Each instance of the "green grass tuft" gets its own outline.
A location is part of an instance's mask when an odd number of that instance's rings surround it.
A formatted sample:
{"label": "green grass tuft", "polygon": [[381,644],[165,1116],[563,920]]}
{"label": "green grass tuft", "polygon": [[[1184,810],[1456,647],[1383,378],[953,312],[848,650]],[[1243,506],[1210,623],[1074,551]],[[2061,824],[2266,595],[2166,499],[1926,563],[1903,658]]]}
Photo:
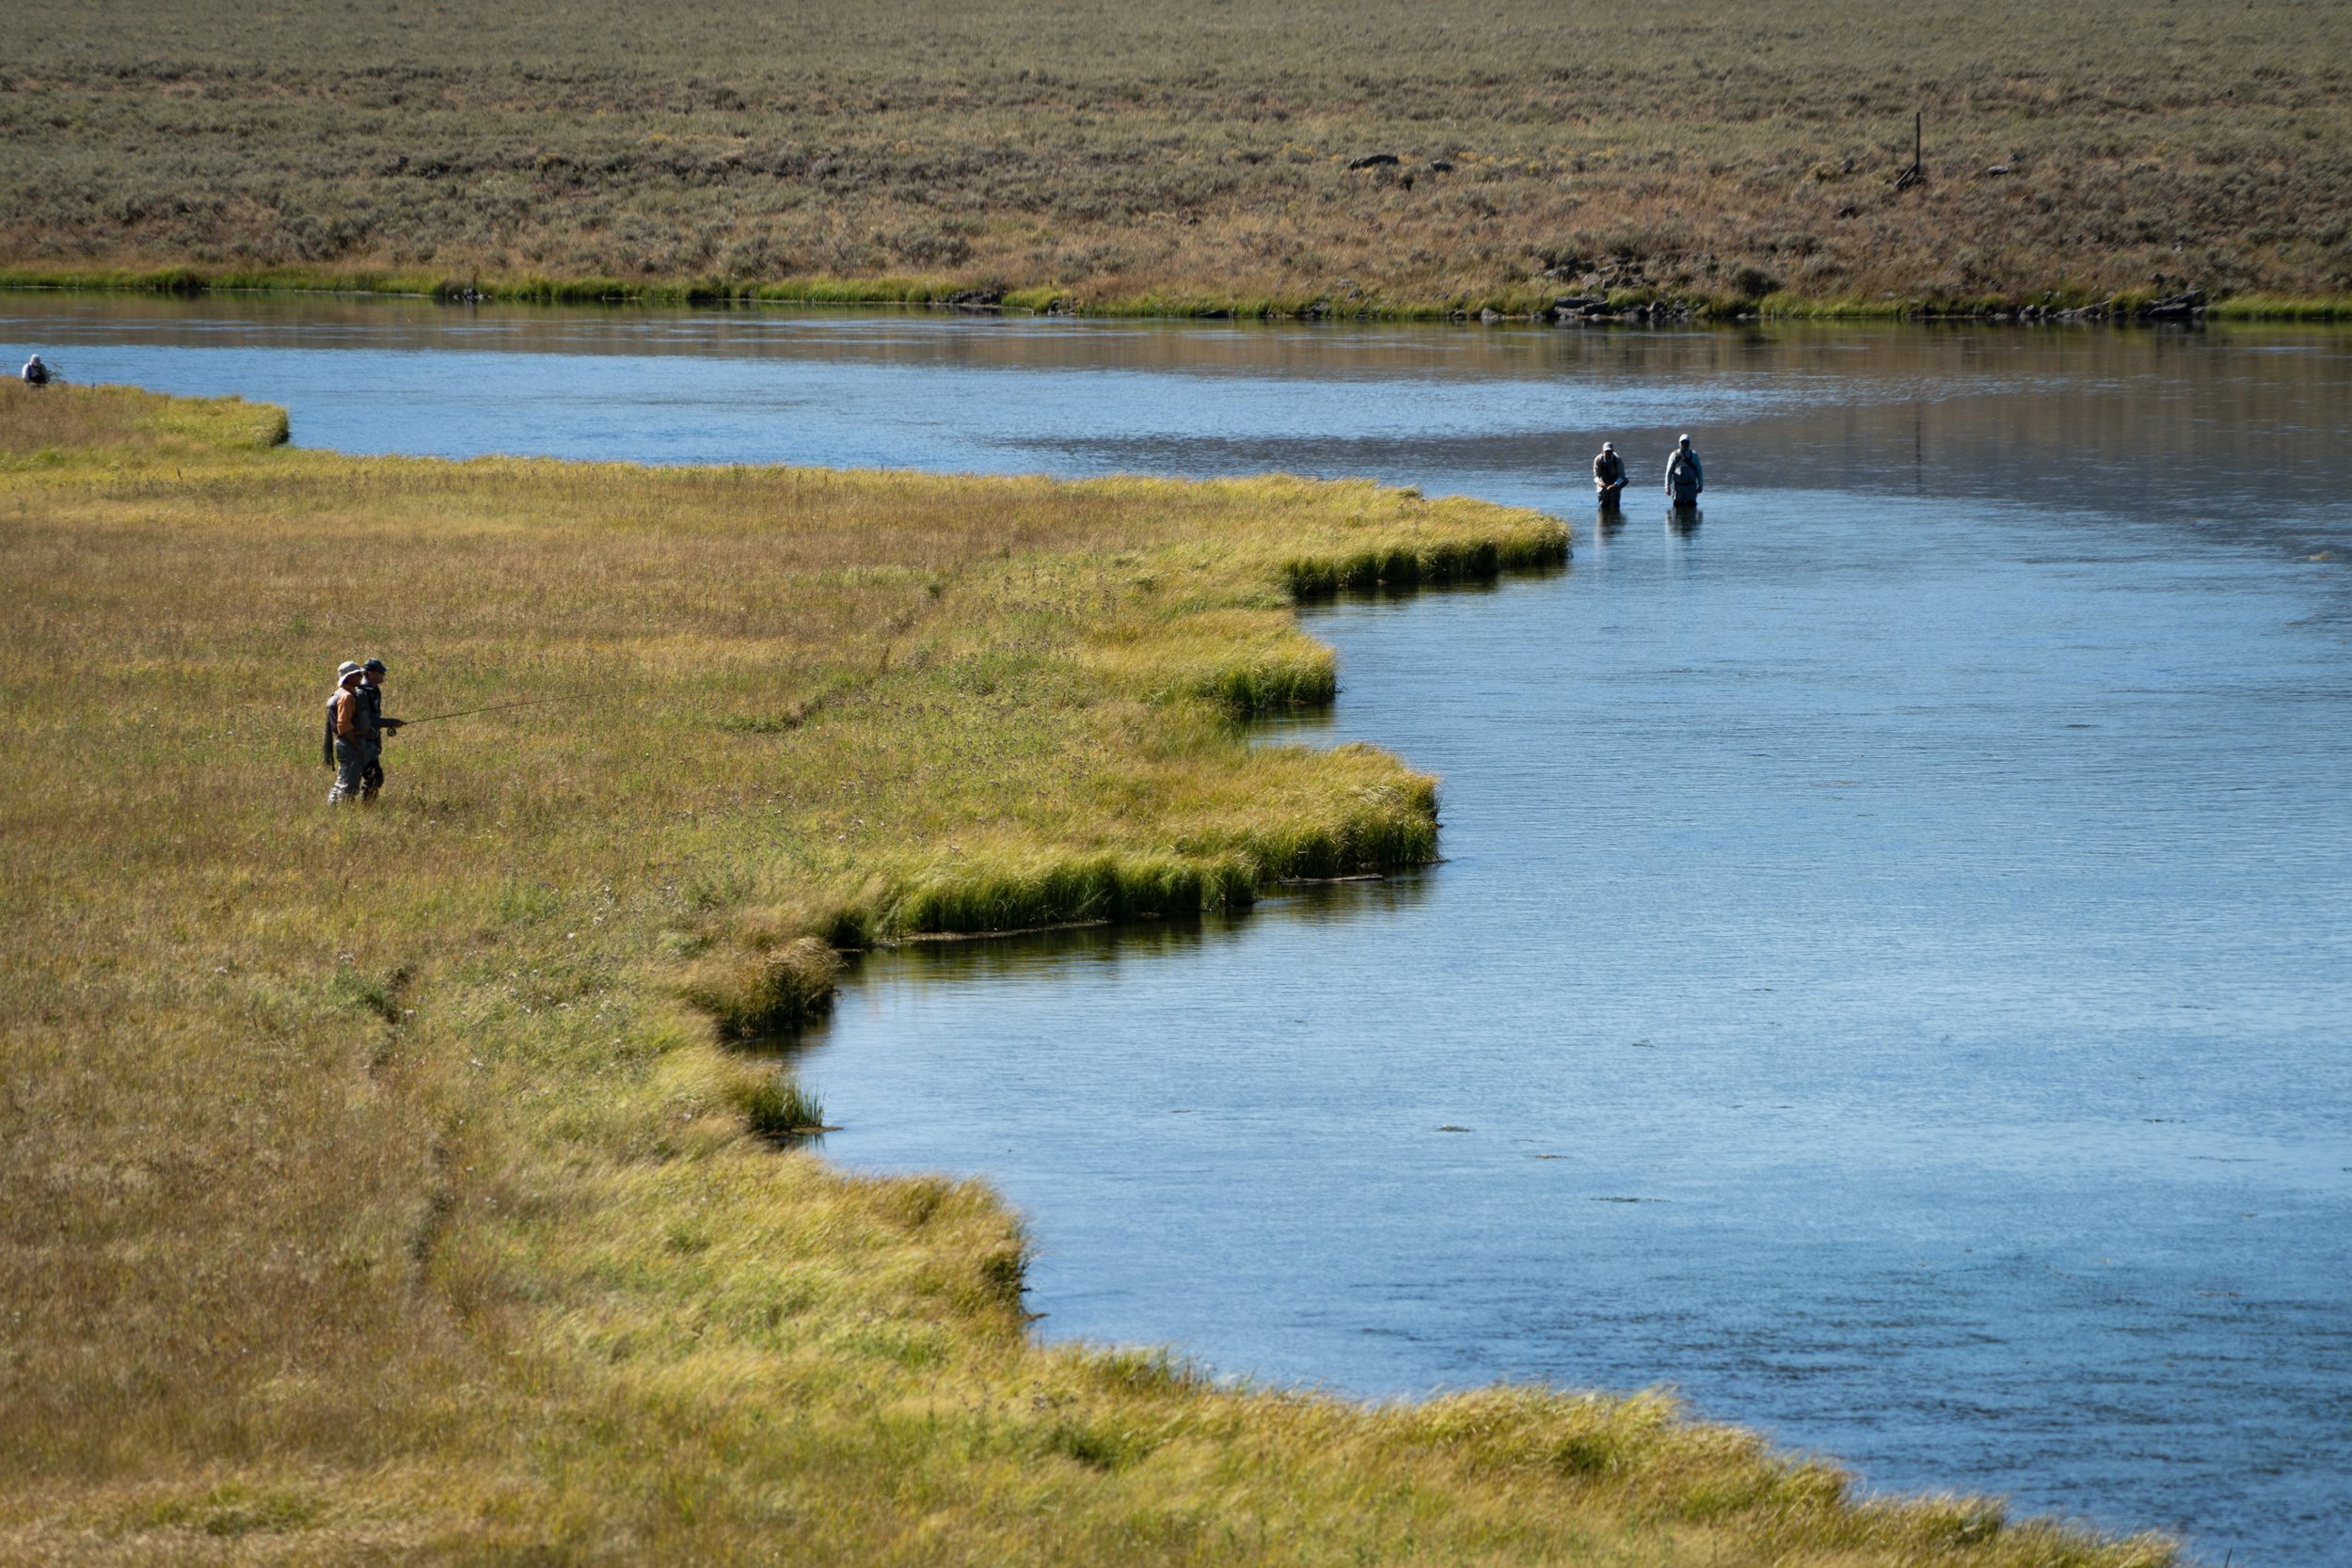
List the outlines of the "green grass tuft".
{"label": "green grass tuft", "polygon": [[2330,297],[2302,297],[2249,293],[2217,300],[2208,308],[2208,319],[2260,321],[2317,322],[2352,321],[2352,294]]}
{"label": "green grass tuft", "polygon": [[808,1022],[829,1011],[840,969],[840,959],[819,936],[804,934],[770,952],[725,950],[710,953],[688,972],[679,984],[681,996],[710,1016],[723,1036],[739,1039],[776,1034]]}
{"label": "green grass tuft", "polygon": [[780,1143],[827,1131],[822,1108],[818,1096],[789,1072],[780,1070],[762,1075],[741,1092],[739,1103],[750,1130],[758,1137]]}

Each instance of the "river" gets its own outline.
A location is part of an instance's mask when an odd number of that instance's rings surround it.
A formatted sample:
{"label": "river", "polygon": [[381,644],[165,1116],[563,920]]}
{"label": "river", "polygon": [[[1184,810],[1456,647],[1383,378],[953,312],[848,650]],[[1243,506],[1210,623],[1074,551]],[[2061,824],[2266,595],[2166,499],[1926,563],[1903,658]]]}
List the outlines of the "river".
{"label": "river", "polygon": [[[1221,1373],[1388,1397],[1513,1378],[1615,1388],[1677,1385],[1697,1409],[1850,1462],[1871,1488],[2001,1491],[2022,1511],[2182,1530],[2214,1562],[2322,1565],[2352,1559],[2352,336],[2324,331],[1780,327],[1737,332],[1151,325],[765,311],[532,311],[301,300],[163,302],[7,296],[8,338],[72,376],[285,403],[297,442],[354,451],[874,465],[978,471],[1358,474],[1555,510],[1577,531],[1563,576],[1313,609],[1307,623],[1342,654],[1336,709],[1268,729],[1269,742],[1371,739],[1443,776],[1443,863],[1420,874],[1271,898],[1239,918],[882,952],[859,964],[832,1024],[802,1048],[850,1167],[982,1173],[1026,1213],[1039,1247],[1031,1297],[1047,1336],[1172,1343]],[[1652,493],[1672,436],[1688,428],[1709,466],[1703,518],[1677,526]],[[1581,472],[1603,436],[1629,456],[1636,499],[1598,528]]]}

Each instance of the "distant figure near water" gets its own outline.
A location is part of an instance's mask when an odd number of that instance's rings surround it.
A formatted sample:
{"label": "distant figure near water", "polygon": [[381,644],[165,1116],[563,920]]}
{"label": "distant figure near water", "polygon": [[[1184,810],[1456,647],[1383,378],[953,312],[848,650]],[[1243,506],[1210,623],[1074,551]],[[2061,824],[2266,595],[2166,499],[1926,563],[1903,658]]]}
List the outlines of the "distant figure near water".
{"label": "distant figure near water", "polygon": [[38,354],[33,354],[21,370],[21,378],[27,387],[40,387],[48,384],[52,378],[51,372]]}
{"label": "distant figure near water", "polygon": [[1678,436],[1677,445],[1667,465],[1664,479],[1664,491],[1676,507],[1694,507],[1704,488],[1703,468],[1688,434]]}
{"label": "distant figure near water", "polygon": [[1627,470],[1622,458],[1617,454],[1612,442],[1604,441],[1600,451],[1593,461],[1593,477],[1599,504],[1604,507],[1615,507],[1627,482]]}

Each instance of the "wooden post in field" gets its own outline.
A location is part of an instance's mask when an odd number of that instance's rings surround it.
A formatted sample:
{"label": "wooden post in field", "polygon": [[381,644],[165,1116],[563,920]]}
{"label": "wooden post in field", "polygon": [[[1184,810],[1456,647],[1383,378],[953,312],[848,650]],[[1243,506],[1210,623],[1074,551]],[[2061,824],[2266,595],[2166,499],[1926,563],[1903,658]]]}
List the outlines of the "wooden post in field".
{"label": "wooden post in field", "polygon": [[1899,191],[1924,182],[1923,149],[1923,132],[1924,115],[1923,110],[1915,113],[1915,157],[1912,165],[1899,176],[1896,187]]}

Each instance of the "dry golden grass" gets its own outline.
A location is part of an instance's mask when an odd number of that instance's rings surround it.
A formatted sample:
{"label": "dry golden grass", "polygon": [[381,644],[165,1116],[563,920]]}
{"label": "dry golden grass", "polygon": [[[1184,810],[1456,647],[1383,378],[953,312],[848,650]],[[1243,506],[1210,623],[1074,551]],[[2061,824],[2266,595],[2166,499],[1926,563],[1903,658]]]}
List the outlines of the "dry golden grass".
{"label": "dry golden grass", "polygon": [[[1472,7],[1369,0],[1082,8],[981,4],[899,13],[833,0],[778,9],[739,0],[654,9],[612,0],[380,4],[0,0],[1,262],[41,272],[191,265],[217,277],[285,268],[282,277],[704,279],[871,297],[884,276],[1138,308],[1515,303],[1586,287],[1877,302],[2202,286],[2221,293],[2352,294],[2352,10],[2281,0],[2093,0],[2059,10],[2014,0],[1887,7],[1860,0],[1797,0],[1763,10],[1681,0],[1640,7],[1506,0]],[[1927,114],[1929,184],[1899,193],[1915,110]]]}
{"label": "dry golden grass", "polygon": [[[852,1180],[746,1128],[778,1104],[773,1056],[723,1040],[719,1021],[805,1006],[831,976],[825,938],[1232,898],[1279,871],[1382,864],[1428,852],[1432,786],[1383,752],[1249,749],[1232,704],[1327,682],[1324,657],[1293,626],[1285,582],[1350,562],[1422,574],[1556,561],[1564,535],[1545,517],[1359,485],[1044,481],[360,459],[280,449],[277,411],[81,388],[0,388],[0,1560],[19,1564],[424,1561],[1250,1563],[2163,1564],[2163,1542],[2101,1543],[1965,1500],[1856,1505],[1829,1466],[1774,1457],[1747,1433],[1688,1422],[1667,1402],[1502,1389],[1392,1409],[1209,1386],[1160,1356],[1037,1348],[1024,1331],[1019,1226],[976,1183]],[[332,661],[372,648],[389,658],[396,714],[564,694],[570,702],[414,729],[391,741],[391,786],[376,811],[324,806],[316,724]]]}

